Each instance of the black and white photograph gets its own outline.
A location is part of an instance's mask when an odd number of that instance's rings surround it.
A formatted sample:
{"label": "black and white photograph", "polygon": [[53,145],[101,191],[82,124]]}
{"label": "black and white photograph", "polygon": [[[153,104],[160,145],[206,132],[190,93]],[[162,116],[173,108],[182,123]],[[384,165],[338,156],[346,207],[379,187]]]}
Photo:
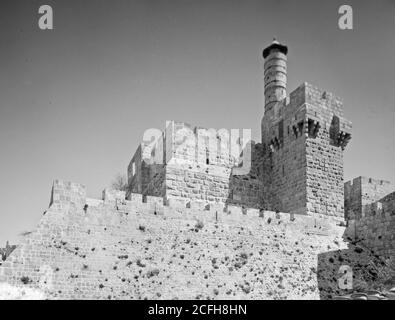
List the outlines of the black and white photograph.
{"label": "black and white photograph", "polygon": [[395,300],[395,0],[318,0],[79,0],[2,0],[0,4],[0,300],[118,300],[145,303],[134,307],[146,318],[182,319],[187,317],[246,316],[270,300]]}

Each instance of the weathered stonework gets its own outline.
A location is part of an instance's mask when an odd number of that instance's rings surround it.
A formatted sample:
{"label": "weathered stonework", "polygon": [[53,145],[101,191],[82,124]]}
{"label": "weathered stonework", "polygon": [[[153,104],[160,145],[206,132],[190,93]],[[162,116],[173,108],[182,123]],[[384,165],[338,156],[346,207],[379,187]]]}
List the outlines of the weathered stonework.
{"label": "weathered stonework", "polygon": [[[369,288],[379,280],[383,283],[394,275],[389,269],[367,251],[355,251],[353,246],[347,245],[342,237],[346,227],[337,225],[333,219],[271,212],[231,205],[200,208],[200,201],[191,201],[187,204],[165,204],[160,197],[146,197],[144,202],[141,194],[130,194],[130,200],[125,200],[123,193],[106,190],[102,200],[87,199],[82,185],[57,181],[53,190],[52,203],[35,230],[25,238],[17,248],[0,267],[0,280],[18,288],[37,291],[43,297],[50,299],[265,299],[310,299],[329,298],[348,291],[338,288],[339,268],[344,263],[354,268],[354,285]],[[370,275],[371,269],[380,272],[373,282]]]}
{"label": "weathered stonework", "polygon": [[353,239],[360,241],[377,254],[388,259],[395,259],[395,197],[394,186],[388,181],[379,180],[365,177],[359,177],[345,184],[345,198],[346,218],[350,227],[350,231]]}
{"label": "weathered stonework", "polygon": [[237,203],[252,207],[259,207],[263,202],[263,186],[261,177],[262,171],[262,146],[249,140],[247,155],[252,155],[251,162],[251,169],[245,174],[234,174],[240,160],[240,153],[243,152],[242,143],[243,139],[236,143],[238,150],[232,153],[230,142],[239,137],[239,133],[233,135],[227,130],[208,130],[198,127],[193,127],[188,124],[169,120],[165,130],[154,145],[141,145],[136,152],[130,163],[128,170],[129,184],[128,194],[134,192],[140,192],[146,195],[163,197],[166,201],[170,199],[187,200],[197,200],[208,203]]}
{"label": "weathered stonework", "polygon": [[351,137],[351,122],[343,118],[343,104],[339,98],[328,92],[319,89],[305,82],[291,93],[289,98],[285,98],[286,78],[286,57],[287,49],[275,43],[264,51],[265,65],[265,112],[262,122],[262,143],[265,151],[264,162],[264,185],[268,187],[268,191],[265,196],[274,209],[282,211],[316,215],[322,214],[343,219],[344,214],[343,193],[343,151]]}
{"label": "weathered stonework", "polygon": [[153,141],[141,143],[128,166],[128,188],[127,192],[105,189],[101,200],[86,198],[86,189],[83,185],[57,180],[53,184],[50,206],[33,232],[26,235],[22,242],[0,265],[0,282],[6,282],[8,295],[18,295],[18,287],[29,288],[33,296],[54,299],[261,299],[323,299],[350,292],[339,286],[340,270],[345,266],[352,269],[353,290],[395,286],[394,258],[395,254],[395,195],[388,182],[359,177],[343,185],[343,151],[351,137],[351,123],[344,118],[342,100],[305,82],[287,96],[287,47],[275,41],[264,50],[265,111],[261,123],[262,143],[254,143],[245,131],[209,130],[170,120]]}
{"label": "weathered stonework", "polygon": [[366,177],[359,177],[345,183],[344,188],[345,214],[346,219],[350,220],[354,219],[358,219],[365,216],[366,206],[371,204],[379,200],[390,193],[395,191],[395,186],[388,181],[375,179]]}
{"label": "weathered stonework", "polygon": [[[331,216],[339,220],[344,218],[343,151],[351,137],[351,122],[343,118],[343,104],[339,98],[328,92],[304,83],[286,98],[287,64],[287,48],[275,41],[264,50],[265,66],[264,78],[265,86],[265,112],[262,121],[262,144],[252,142],[250,149],[246,148],[247,142],[244,136],[238,141],[241,150],[232,153],[231,143],[235,140],[228,130],[205,130],[200,134],[201,129],[185,123],[170,121],[155,144],[142,144],[132,159],[128,169],[129,183],[129,192],[140,192],[144,194],[172,198],[197,199],[208,202],[235,203],[247,206],[302,214]],[[233,173],[240,163],[241,152],[247,161],[251,159],[251,168],[242,175]]]}

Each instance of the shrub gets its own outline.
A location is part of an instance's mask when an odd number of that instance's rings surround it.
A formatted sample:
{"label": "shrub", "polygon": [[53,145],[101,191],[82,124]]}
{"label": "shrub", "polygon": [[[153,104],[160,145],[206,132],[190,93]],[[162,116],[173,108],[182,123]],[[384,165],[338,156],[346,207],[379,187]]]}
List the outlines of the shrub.
{"label": "shrub", "polygon": [[128,188],[127,178],[126,176],[119,173],[118,173],[111,184],[111,188],[115,190],[124,191],[126,191]]}
{"label": "shrub", "polygon": [[21,282],[26,285],[27,284],[31,283],[32,281],[29,277],[25,276],[24,276],[22,277],[21,278]]}

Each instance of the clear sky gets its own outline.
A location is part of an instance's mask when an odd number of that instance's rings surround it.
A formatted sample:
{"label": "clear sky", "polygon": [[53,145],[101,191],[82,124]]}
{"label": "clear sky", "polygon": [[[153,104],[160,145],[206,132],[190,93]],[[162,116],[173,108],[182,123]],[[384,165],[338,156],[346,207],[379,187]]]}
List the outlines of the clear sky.
{"label": "clear sky", "polygon": [[[103,189],[110,184],[117,172],[124,172],[146,128],[163,128],[166,120],[174,119],[209,128],[251,128],[256,139],[260,137],[260,122],[263,112],[263,67],[262,50],[275,36],[289,47],[288,66],[288,93],[305,81],[337,94],[344,100],[346,117],[353,122],[353,137],[345,152],[345,179],[363,175],[395,181],[395,111],[395,2],[391,0],[363,1],[299,1],[292,0],[254,1],[184,0],[158,1],[106,0],[63,1],[1,0],[0,8],[0,247],[8,239],[16,243],[21,232],[33,229],[48,205],[53,178],[58,178],[86,184],[89,196],[99,198]],[[354,11],[354,30],[343,31],[338,29],[338,9],[341,4],[351,4]],[[41,31],[38,27],[38,7],[44,4],[52,5],[54,12],[54,30]]]}

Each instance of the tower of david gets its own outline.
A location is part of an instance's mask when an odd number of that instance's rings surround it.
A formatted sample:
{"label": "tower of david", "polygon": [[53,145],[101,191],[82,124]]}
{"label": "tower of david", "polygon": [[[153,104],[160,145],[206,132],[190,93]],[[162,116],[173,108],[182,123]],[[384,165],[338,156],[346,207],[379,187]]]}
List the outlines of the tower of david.
{"label": "tower of david", "polygon": [[[33,231],[27,234],[16,248],[7,247],[0,264],[0,282],[47,299],[330,299],[358,290],[384,289],[395,285],[395,189],[391,182],[367,177],[358,177],[349,182],[344,181],[343,156],[351,140],[351,122],[345,118],[343,101],[331,92],[304,82],[291,91],[287,88],[287,63],[298,63],[292,60],[292,50],[275,39],[262,51],[264,108],[257,117],[261,122],[261,141],[253,141],[249,129],[204,128],[184,122],[164,119],[164,130],[148,130],[133,154],[126,170],[128,179],[126,190],[105,189],[100,199],[89,198],[84,184],[57,179],[53,182],[49,206]],[[343,281],[344,269],[349,281]]]}

